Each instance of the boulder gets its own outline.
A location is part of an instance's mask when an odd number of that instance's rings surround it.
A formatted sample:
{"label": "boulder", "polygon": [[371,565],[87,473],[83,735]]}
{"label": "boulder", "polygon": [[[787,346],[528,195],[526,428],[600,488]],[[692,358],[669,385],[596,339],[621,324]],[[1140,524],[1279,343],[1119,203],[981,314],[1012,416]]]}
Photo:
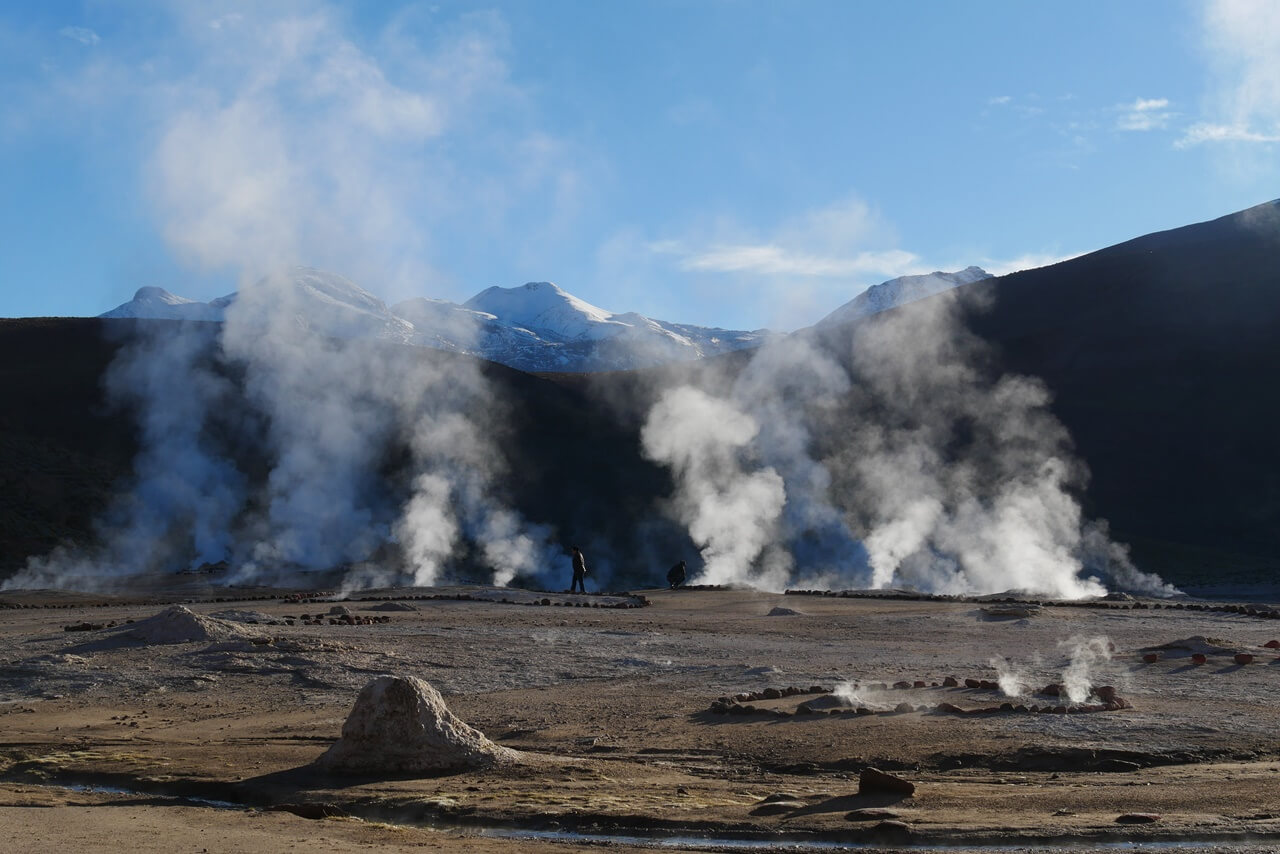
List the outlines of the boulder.
{"label": "boulder", "polygon": [[859,794],[888,793],[909,796],[914,795],[915,787],[911,782],[873,768],[866,768],[861,773],[859,779]]}
{"label": "boulder", "polygon": [[425,681],[411,676],[382,675],[375,678],[362,689],[342,729],[342,737],[317,761],[320,768],[335,773],[371,775],[390,774],[429,774],[475,769],[518,761],[520,754],[494,744],[481,733],[454,716],[448,709],[438,691]]}

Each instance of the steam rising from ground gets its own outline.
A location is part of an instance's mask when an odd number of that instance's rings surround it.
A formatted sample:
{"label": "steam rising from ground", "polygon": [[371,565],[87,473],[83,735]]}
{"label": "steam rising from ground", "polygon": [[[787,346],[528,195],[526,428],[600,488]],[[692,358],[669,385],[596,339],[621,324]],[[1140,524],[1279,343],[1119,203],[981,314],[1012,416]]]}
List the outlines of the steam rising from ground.
{"label": "steam rising from ground", "polygon": [[1111,659],[1111,644],[1105,636],[1090,636],[1077,635],[1059,644],[1059,648],[1068,653],[1068,663],[1062,674],[1062,683],[1069,699],[1074,703],[1082,703],[1087,699],[1093,684],[1093,677],[1099,666]]}
{"label": "steam rising from ground", "polygon": [[[141,325],[111,369],[110,397],[136,410],[141,428],[134,483],[98,526],[99,543],[33,560],[8,586],[106,586],[131,573],[228,560],[236,582],[297,582],[299,571],[346,567],[346,585],[436,581],[451,563],[489,572],[499,584],[546,566],[545,531],[529,527],[493,493],[505,465],[496,445],[501,413],[476,361],[418,357],[372,338],[396,338],[396,330],[334,297],[312,271],[279,273],[304,260],[362,272],[387,287],[420,289],[433,275],[423,235],[460,197],[441,184],[441,176],[456,174],[440,141],[470,114],[517,101],[500,55],[504,38],[499,20],[479,14],[423,43],[399,17],[389,23],[375,51],[351,40],[341,17],[321,4],[249,10],[209,23],[207,9],[174,10],[192,73],[161,88],[134,80],[157,132],[143,166],[164,232],[174,250],[197,267],[240,272],[240,288],[222,327]],[[537,185],[526,157],[509,165]],[[407,482],[387,484],[387,470],[407,470]],[[343,282],[344,296],[363,293]],[[232,400],[242,383],[247,401]]]}
{"label": "steam rising from ground", "polygon": [[1134,569],[1125,548],[1110,541],[1105,525],[1086,522],[1076,498],[1088,474],[1073,454],[1069,436],[1049,410],[1049,391],[1035,378],[995,373],[991,349],[966,328],[962,315],[982,294],[971,287],[922,300],[841,331],[803,333],[764,346],[733,381],[707,371],[660,395],[643,430],[645,452],[672,469],[678,485],[672,508],[702,552],[706,567],[694,582],[739,583],[776,590],[787,586],[910,587],[928,592],[966,594],[1018,590],[1068,599],[1104,594],[1104,581],[1157,596],[1175,592],[1158,578]]}

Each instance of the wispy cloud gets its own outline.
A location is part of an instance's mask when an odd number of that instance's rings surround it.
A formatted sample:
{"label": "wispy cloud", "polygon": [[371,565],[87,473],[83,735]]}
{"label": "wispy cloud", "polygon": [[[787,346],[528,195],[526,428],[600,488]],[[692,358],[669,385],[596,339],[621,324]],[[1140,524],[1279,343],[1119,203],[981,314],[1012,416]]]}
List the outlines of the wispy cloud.
{"label": "wispy cloud", "polygon": [[1207,123],[1197,123],[1188,128],[1175,144],[1178,148],[1185,148],[1205,143],[1271,143],[1280,142],[1280,133],[1265,133],[1253,130],[1244,125],[1226,125]]}
{"label": "wispy cloud", "polygon": [[1056,253],[1026,253],[1016,257],[1007,259],[998,259],[984,258],[974,262],[966,262],[976,264],[993,275],[1000,276],[1015,272],[1048,266],[1078,257],[1085,253],[1060,254]]}
{"label": "wispy cloud", "polygon": [[1132,103],[1120,105],[1116,108],[1120,113],[1117,123],[1117,129],[1124,131],[1152,131],[1166,128],[1176,113],[1169,109],[1170,101],[1166,98],[1154,98],[1148,99],[1138,98]]}
{"label": "wispy cloud", "polygon": [[999,96],[988,97],[987,104],[993,106],[1000,106],[1007,105],[1013,101],[1012,96],[1006,95]]}
{"label": "wispy cloud", "polygon": [[82,45],[89,46],[97,45],[101,40],[100,35],[93,30],[85,27],[73,26],[68,26],[59,30],[59,35],[65,38],[81,43]]}
{"label": "wispy cloud", "polygon": [[918,266],[919,258],[913,253],[902,250],[863,251],[848,255],[826,256],[794,251],[775,244],[715,246],[686,256],[678,263],[681,269],[691,271],[728,273],[741,272],[765,275],[787,275],[813,277],[851,277],[874,273],[889,273],[912,269]]}
{"label": "wispy cloud", "polygon": [[915,254],[892,246],[893,234],[869,205],[854,196],[787,218],[766,234],[759,234],[732,224],[720,223],[715,236],[661,241],[651,244],[652,251],[677,257],[677,267],[683,271],[780,276],[845,278],[884,273],[895,275],[915,270],[920,261]]}
{"label": "wispy cloud", "polygon": [[1213,0],[1204,6],[1203,16],[1207,47],[1218,77],[1218,88],[1206,111],[1205,119],[1190,126],[1176,143],[1180,147],[1217,143],[1274,143],[1280,140],[1280,4],[1267,0]]}

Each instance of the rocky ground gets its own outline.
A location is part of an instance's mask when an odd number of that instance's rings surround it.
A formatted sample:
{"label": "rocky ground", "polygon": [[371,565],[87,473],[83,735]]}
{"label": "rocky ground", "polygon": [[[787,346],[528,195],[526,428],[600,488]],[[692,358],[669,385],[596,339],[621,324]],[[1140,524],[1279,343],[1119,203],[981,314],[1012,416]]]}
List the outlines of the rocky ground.
{"label": "rocky ground", "polygon": [[[348,850],[548,851],[599,845],[620,852],[676,844],[689,850],[722,850],[766,842],[825,846],[977,846],[968,850],[1101,850],[1120,842],[1198,850],[1274,850],[1280,846],[1280,649],[1267,646],[1280,632],[1268,609],[1195,610],[1116,602],[1077,607],[767,594],[736,590],[645,591],[641,599],[468,589],[367,591],[358,601],[318,601],[264,591],[152,591],[142,598],[40,593],[0,595],[0,820],[11,850],[149,851]],[[455,715],[522,758],[514,765],[434,776],[337,776],[312,764],[336,741],[359,690],[379,674],[414,675],[439,689]],[[860,791],[859,774],[872,766],[914,784],[914,794]],[[185,601],[195,617],[162,617],[171,601]],[[253,594],[255,601],[210,601]]]}

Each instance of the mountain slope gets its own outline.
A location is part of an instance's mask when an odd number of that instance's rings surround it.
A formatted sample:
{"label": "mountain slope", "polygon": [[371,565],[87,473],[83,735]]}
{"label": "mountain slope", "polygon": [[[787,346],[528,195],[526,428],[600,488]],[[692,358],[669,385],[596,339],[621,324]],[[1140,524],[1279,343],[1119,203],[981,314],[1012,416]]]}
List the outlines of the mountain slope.
{"label": "mountain slope", "polygon": [[989,273],[976,266],[971,266],[963,270],[952,273],[937,271],[929,274],[900,277],[872,286],[852,300],[829,314],[817,323],[817,327],[828,327],[848,322],[937,294],[944,291],[992,277]]}
{"label": "mountain slope", "polygon": [[104,318],[144,318],[201,321],[221,321],[225,319],[225,309],[234,299],[234,293],[207,303],[200,302],[175,295],[160,287],[144,287],[135,292],[134,299],[98,316]]}
{"label": "mountain slope", "polygon": [[141,288],[132,300],[100,316],[106,318],[138,318],[223,321],[232,312],[251,324],[284,317],[304,328],[339,338],[374,338],[474,355],[519,369],[534,372],[617,370],[692,359],[759,345],[774,333],[727,330],[654,320],[635,313],[614,314],[589,304],[549,282],[530,283],[516,288],[490,287],[462,305],[443,300],[420,298],[406,300],[392,307],[343,277],[311,268],[299,267],[267,277],[238,293],[207,303],[195,302],[157,288]]}
{"label": "mountain slope", "polygon": [[[1280,566],[1280,396],[1273,391],[1280,372],[1280,202],[1271,202],[1214,220],[1145,236],[1060,263],[961,286],[989,291],[968,314],[969,326],[1000,349],[1004,369],[1042,378],[1053,393],[1053,408],[1093,473],[1086,497],[1089,514],[1108,518],[1117,534],[1153,556],[1187,548],[1261,558]],[[863,321],[828,326],[824,332],[847,337]]]}

